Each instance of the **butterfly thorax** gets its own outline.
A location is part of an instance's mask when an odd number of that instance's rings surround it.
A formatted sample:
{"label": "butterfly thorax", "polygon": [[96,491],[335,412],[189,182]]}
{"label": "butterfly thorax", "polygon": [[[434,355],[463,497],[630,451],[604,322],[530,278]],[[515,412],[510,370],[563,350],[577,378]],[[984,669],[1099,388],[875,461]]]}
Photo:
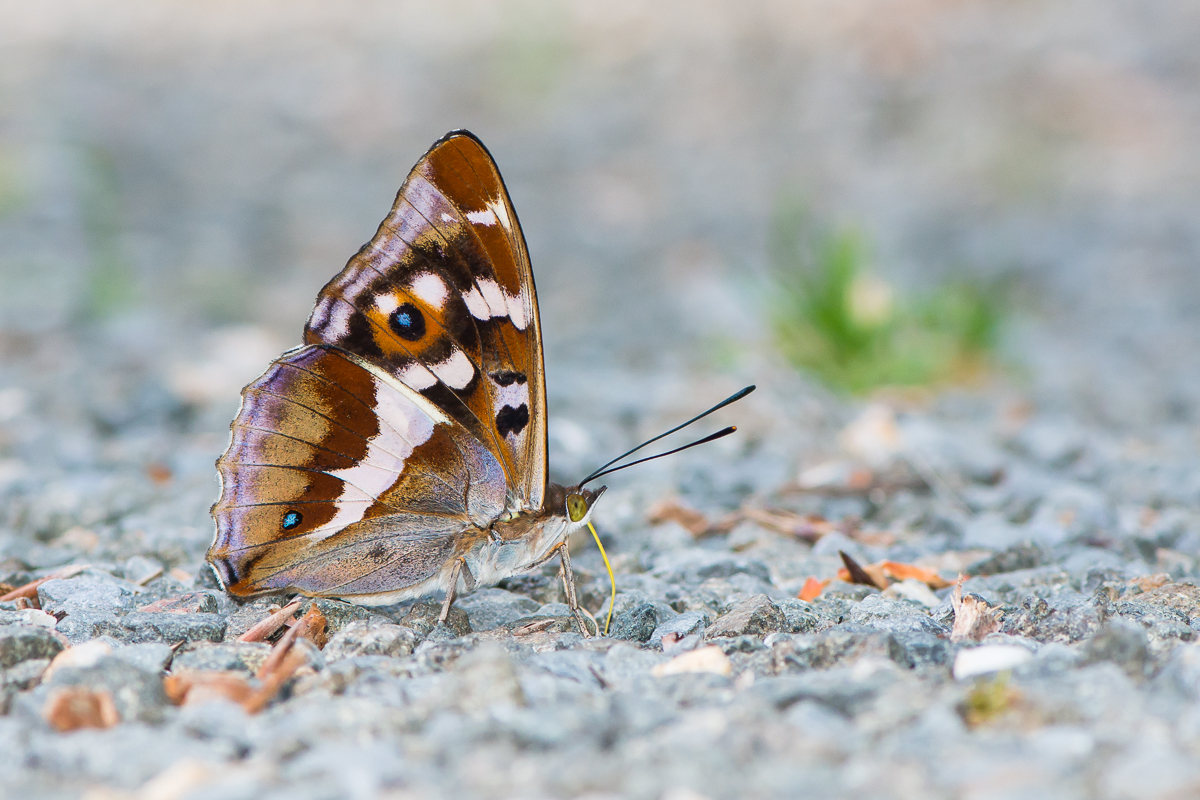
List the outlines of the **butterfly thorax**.
{"label": "butterfly thorax", "polygon": [[[520,513],[494,523],[484,536],[465,538],[459,544],[459,556],[463,558],[475,582],[481,585],[493,584],[507,577],[528,571],[552,557],[556,548],[564,543],[572,533],[587,524],[593,503],[603,490],[595,492],[551,483],[547,485],[542,508]],[[570,497],[582,498],[586,506],[586,513],[578,519],[573,519],[567,503]]]}

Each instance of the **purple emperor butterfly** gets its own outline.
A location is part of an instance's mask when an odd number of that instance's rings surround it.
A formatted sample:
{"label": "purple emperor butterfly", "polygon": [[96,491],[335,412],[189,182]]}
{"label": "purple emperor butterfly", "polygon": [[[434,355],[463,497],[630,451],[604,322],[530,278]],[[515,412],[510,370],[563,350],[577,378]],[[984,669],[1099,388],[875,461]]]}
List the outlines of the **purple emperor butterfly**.
{"label": "purple emperor butterfly", "polygon": [[223,490],[212,510],[217,534],[207,556],[229,593],[242,597],[270,591],[339,598],[363,605],[381,605],[444,591],[442,622],[457,594],[532,569],[558,556],[569,605],[584,636],[596,629],[578,603],[566,543],[571,533],[587,524],[600,493],[582,488],[619,458],[571,488],[548,483],[545,394],[541,332],[535,288],[524,237],[497,166],[482,143],[469,132],[455,131],[436,142],[414,167],[374,237],[321,292],[305,328],[304,345],[285,353],[244,390],[228,449],[217,463]]}

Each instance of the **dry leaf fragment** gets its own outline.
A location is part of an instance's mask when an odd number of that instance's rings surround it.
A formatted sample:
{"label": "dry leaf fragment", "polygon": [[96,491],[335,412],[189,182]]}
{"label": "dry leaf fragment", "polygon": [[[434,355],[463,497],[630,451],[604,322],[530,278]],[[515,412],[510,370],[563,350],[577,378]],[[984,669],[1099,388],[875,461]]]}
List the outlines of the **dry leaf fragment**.
{"label": "dry leaf fragment", "polygon": [[655,503],[647,512],[646,518],[648,523],[656,525],[668,522],[676,522],[694,536],[701,536],[709,530],[710,524],[707,518],[699,512],[683,505],[675,498],[666,498]]}
{"label": "dry leaf fragment", "polygon": [[840,530],[839,526],[819,515],[812,514],[804,515],[789,511],[777,509],[768,509],[745,507],[740,512],[742,517],[773,531],[810,542],[815,542],[827,534]]}
{"label": "dry leaf fragment", "polygon": [[962,588],[964,577],[960,575],[951,598],[954,614],[954,623],[950,638],[953,643],[965,640],[980,641],[989,634],[999,629],[1000,623],[998,614],[981,598],[972,594],[963,595]]}
{"label": "dry leaf fragment", "polygon": [[277,650],[284,651],[282,658],[274,662],[269,658],[257,674],[262,686],[258,691],[242,704],[247,712],[253,714],[262,710],[282,687],[296,672],[307,663],[307,656],[298,648],[292,646],[294,640],[285,647],[277,646]]}
{"label": "dry leaf fragment", "polygon": [[323,649],[327,641],[327,619],[315,603],[310,606],[307,613],[292,625],[289,633],[293,633],[297,637],[301,637],[309,640],[319,649]]}
{"label": "dry leaf fragment", "polygon": [[873,586],[881,590],[888,588],[888,581],[881,568],[877,565],[862,566],[844,551],[838,551],[846,568],[838,570],[838,578],[851,583]]}
{"label": "dry leaf fragment", "polygon": [[885,560],[878,564],[885,575],[900,581],[911,578],[921,581],[932,589],[940,589],[948,587],[952,584],[942,578],[935,571],[912,564]]}
{"label": "dry leaf fragment", "polygon": [[1156,573],[1158,574],[1139,576],[1130,580],[1128,584],[1139,588],[1143,591],[1148,591],[1165,585],[1171,582],[1171,577],[1169,573]]}
{"label": "dry leaf fragment", "polygon": [[37,598],[37,588],[47,581],[55,579],[65,579],[77,575],[85,569],[87,565],[67,565],[44,577],[34,580],[8,592],[0,597],[0,602],[13,601],[19,598],[26,598],[34,608],[40,608]]}
{"label": "dry leaf fragment", "polygon": [[78,686],[55,688],[47,698],[42,710],[42,717],[60,733],[84,728],[106,728],[114,726],[121,721],[112,696],[107,690]]}
{"label": "dry leaf fragment", "polygon": [[164,689],[171,702],[177,705],[187,705],[220,699],[229,700],[243,706],[259,691],[239,672],[213,671],[211,672],[183,672],[170,674],[164,678]]}
{"label": "dry leaf fragment", "polygon": [[659,664],[652,668],[651,675],[658,677],[687,673],[709,673],[728,676],[732,673],[732,665],[729,659],[718,646],[707,646],[684,653],[664,663]]}
{"label": "dry leaf fragment", "polygon": [[185,672],[168,675],[164,679],[164,689],[173,703],[184,705],[218,699],[230,700],[240,705],[248,713],[253,714],[263,710],[277,693],[296,672],[307,664],[308,656],[295,644],[300,637],[317,643],[315,639],[325,640],[326,619],[314,604],[306,615],[295,623],[272,649],[271,653],[256,675],[257,686],[243,675],[235,672]]}
{"label": "dry leaf fragment", "polygon": [[818,580],[815,576],[810,576],[806,580],[798,595],[798,599],[808,602],[810,602],[817,598],[830,582],[829,580]]}
{"label": "dry leaf fragment", "polygon": [[257,623],[238,637],[238,642],[260,642],[264,641],[284,627],[288,621],[293,619],[295,614],[301,606],[301,600],[297,598],[266,618]]}

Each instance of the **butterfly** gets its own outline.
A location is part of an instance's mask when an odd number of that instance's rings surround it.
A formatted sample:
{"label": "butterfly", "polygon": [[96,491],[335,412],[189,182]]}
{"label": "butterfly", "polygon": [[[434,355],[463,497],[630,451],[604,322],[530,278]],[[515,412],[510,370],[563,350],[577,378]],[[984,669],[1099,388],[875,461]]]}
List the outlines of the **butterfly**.
{"label": "butterfly", "polygon": [[566,543],[571,534],[589,524],[596,501],[606,489],[583,488],[626,453],[572,487],[548,482],[546,408],[542,339],[536,291],[524,236],[498,168],[480,139],[461,129],[439,139],[414,166],[375,235],[321,291],[305,327],[303,345],[284,353],[243,390],[228,449],[217,461],[222,493],[211,509],[217,531],[207,557],[227,591],[240,598],[273,591],[337,598],[363,605],[383,605],[444,592],[440,621],[444,622],[458,593],[536,568],[558,557],[568,605],[582,634],[591,635],[598,627],[579,603]]}

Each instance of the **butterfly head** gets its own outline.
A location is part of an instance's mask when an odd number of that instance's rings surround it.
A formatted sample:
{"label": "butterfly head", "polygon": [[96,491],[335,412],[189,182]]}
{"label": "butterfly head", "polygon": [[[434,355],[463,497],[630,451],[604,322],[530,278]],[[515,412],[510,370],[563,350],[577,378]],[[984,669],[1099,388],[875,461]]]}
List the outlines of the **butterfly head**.
{"label": "butterfly head", "polygon": [[607,487],[602,486],[595,490],[586,489],[579,486],[563,487],[556,484],[548,484],[545,509],[554,516],[565,517],[567,527],[572,530],[587,524],[597,499],[603,494]]}

